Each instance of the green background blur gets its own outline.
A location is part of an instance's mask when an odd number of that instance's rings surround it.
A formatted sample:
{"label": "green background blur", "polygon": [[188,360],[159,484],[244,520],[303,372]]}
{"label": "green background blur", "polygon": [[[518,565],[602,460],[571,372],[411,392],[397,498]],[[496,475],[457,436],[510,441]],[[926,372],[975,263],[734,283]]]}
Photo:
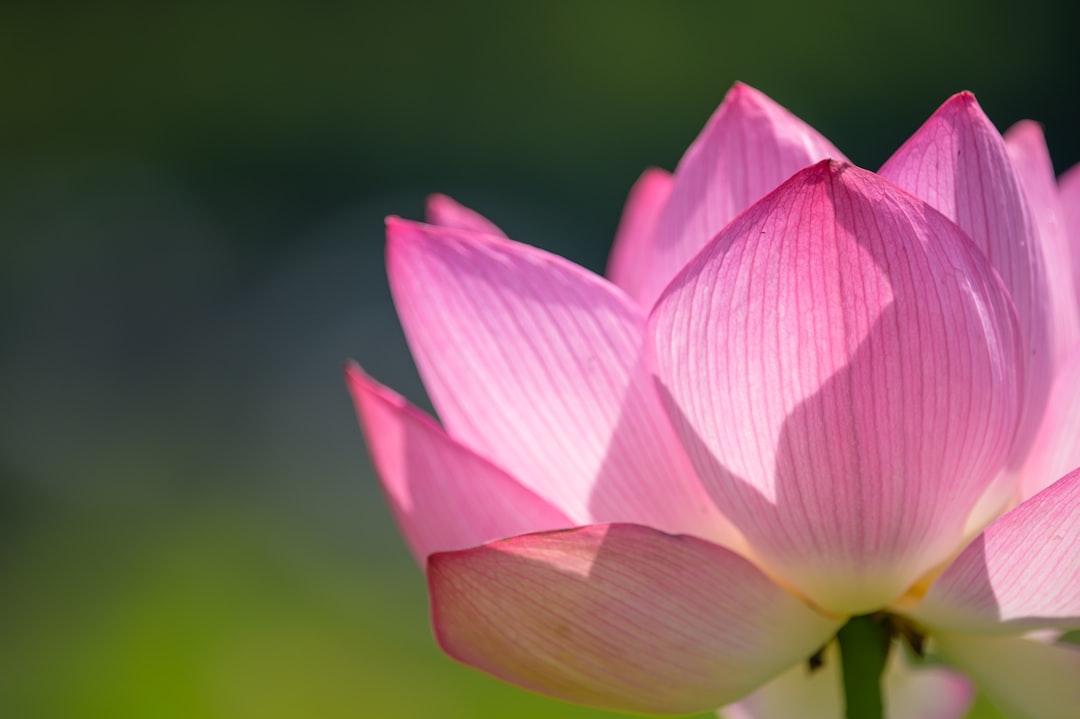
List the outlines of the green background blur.
{"label": "green background blur", "polygon": [[419,403],[424,400],[392,310],[382,268],[382,218],[389,213],[420,217],[425,194],[441,190],[481,210],[514,236],[601,270],[626,191],[647,164],[672,168],[734,79],[756,85],[818,128],[858,163],[874,169],[952,92],[970,88],[1002,129],[1024,116],[1043,120],[1059,171],[1080,160],[1076,3],[917,2],[881,4],[566,1],[369,4],[262,2],[111,3],[9,2],[0,5],[0,646],[0,717],[126,719],[356,717],[600,717],[503,686],[442,657],[429,635],[424,584],[384,508],[340,376],[348,356]]}

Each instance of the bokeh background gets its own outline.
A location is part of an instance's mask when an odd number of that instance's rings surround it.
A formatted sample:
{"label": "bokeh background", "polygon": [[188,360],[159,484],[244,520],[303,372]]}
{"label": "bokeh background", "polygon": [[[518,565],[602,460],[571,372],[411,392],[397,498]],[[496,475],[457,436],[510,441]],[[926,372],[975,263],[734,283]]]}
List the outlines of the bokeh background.
{"label": "bokeh background", "polygon": [[735,79],[758,86],[822,131],[858,163],[874,169],[952,92],[970,88],[1002,129],[1025,116],[1043,120],[1059,171],[1080,160],[1077,4],[1044,0],[824,4],[628,1],[301,3],[288,0],[84,3],[8,1],[0,5],[0,697],[0,717],[37,718],[182,719],[388,717],[607,717],[534,697],[453,664],[439,653],[428,631],[424,583],[384,508],[342,381],[341,366],[349,356],[417,402],[425,402],[391,306],[382,267],[384,215],[420,216],[425,194],[441,190],[481,210],[514,236],[601,270],[626,191],[647,164],[671,168]]}

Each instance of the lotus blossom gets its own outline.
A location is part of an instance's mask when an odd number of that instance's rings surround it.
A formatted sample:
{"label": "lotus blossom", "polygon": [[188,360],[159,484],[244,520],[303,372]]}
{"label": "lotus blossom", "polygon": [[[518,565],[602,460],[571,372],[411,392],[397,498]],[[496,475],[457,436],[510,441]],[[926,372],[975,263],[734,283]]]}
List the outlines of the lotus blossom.
{"label": "lotus blossom", "polygon": [[[883,683],[892,718],[960,717],[972,700],[971,677],[1009,716],[1070,719],[1080,715],[1080,648],[1053,640],[1080,625],[1080,274],[1080,169],[1056,182],[1040,128],[1025,121],[1001,136],[968,92],[951,97],[875,174],[854,166],[820,134],[754,89],[735,85],[672,174],[649,169],[631,190],[605,279],[556,255],[509,240],[492,222],[442,195],[429,199],[427,224],[389,218],[387,257],[391,291],[414,357],[441,424],[351,364],[346,376],[377,471],[406,542],[427,573],[436,638],[448,655],[510,683],[559,699],[615,710],[674,714],[718,709],[729,719],[842,716],[835,635],[852,616],[874,616],[894,644]],[[926,667],[914,655],[928,649],[942,661]]]}

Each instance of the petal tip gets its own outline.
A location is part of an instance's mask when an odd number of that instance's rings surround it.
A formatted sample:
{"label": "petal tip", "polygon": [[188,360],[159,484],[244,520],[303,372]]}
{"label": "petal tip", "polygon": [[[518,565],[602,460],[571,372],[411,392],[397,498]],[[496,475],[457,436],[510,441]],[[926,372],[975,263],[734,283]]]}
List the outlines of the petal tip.
{"label": "petal tip", "polygon": [[763,92],[741,81],[736,81],[724,96],[721,107],[736,108],[743,112],[755,109],[774,108],[779,108],[778,104]]}
{"label": "petal tip", "polygon": [[945,114],[968,114],[976,116],[983,116],[984,113],[974,94],[970,91],[965,90],[957,93],[950,97],[941,107],[938,112]]}

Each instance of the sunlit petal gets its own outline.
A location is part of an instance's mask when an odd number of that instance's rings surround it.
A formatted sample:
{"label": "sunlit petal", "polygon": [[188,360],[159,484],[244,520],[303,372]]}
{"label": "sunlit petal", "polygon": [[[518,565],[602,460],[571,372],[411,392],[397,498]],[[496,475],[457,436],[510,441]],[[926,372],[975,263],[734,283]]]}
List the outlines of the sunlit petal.
{"label": "sunlit petal", "polygon": [[772,582],[749,562],[723,548],[691,537],[667,535],[636,525],[597,525],[569,531],[519,537],[472,550],[432,556],[429,569],[434,624],[441,645],[453,657],[514,684],[566,700],[605,708],[639,712],[680,713],[709,710],[738,698],[812,654],[835,632],[841,621],[827,619]]}
{"label": "sunlit petal", "polygon": [[371,379],[353,363],[346,369],[346,379],[354,400],[371,456],[394,514],[410,548],[422,566],[432,552],[467,548],[514,535],[571,526],[571,522],[560,512],[515,481],[504,472],[451,438],[430,418],[392,391]]}
{"label": "sunlit petal", "polygon": [[[1002,278],[1016,308],[1020,325],[1024,362],[1024,405],[1020,426],[1008,464],[1015,469],[1026,458],[1046,404],[1053,375],[1053,311],[1042,247],[1024,192],[1002,137],[969,92],[954,95],[906,142],[880,170],[880,174],[915,194],[956,222],[981,249]],[[1002,485],[1013,485],[1019,480],[1016,472],[1002,474]],[[998,492],[1005,498],[1013,492],[1013,486],[1002,486]]]}
{"label": "sunlit petal", "polygon": [[465,230],[505,237],[504,233],[496,225],[476,211],[462,205],[446,195],[436,193],[429,196],[426,205],[426,219],[431,224],[449,228]]}
{"label": "sunlit petal", "polygon": [[796,175],[726,228],[669,287],[650,318],[656,366],[677,429],[709,491],[746,536],[760,561],[826,608],[847,614],[873,610],[899,596],[916,578],[955,551],[968,512],[1001,465],[1017,420],[1018,346],[1009,299],[983,256],[951,222],[922,202],[872,174],[847,165],[825,161]]}
{"label": "sunlit petal", "polygon": [[995,633],[1018,633],[1034,629],[1080,627],[1080,473],[1078,469],[1000,518],[973,541],[931,586],[926,597],[912,615],[923,624],[952,632]]}
{"label": "sunlit petal", "polygon": [[606,521],[631,521],[722,541],[726,524],[697,478],[668,422],[645,364],[643,311],[613,285],[558,256],[490,235],[429,226],[392,218],[388,223],[388,261],[391,289],[414,357],[439,416],[452,436],[491,460],[579,524]]}
{"label": "sunlit petal", "polygon": [[649,278],[656,268],[652,262],[654,246],[658,236],[656,232],[658,219],[670,195],[673,184],[673,177],[663,170],[652,168],[645,171],[632,188],[625,206],[607,268],[607,276],[630,296],[642,303],[650,302],[655,298],[645,296],[646,287],[656,283]]}
{"label": "sunlit petal", "polygon": [[644,261],[648,275],[639,299],[647,306],[655,300],[671,278],[733,218],[797,171],[821,159],[845,160],[843,154],[812,128],[762,93],[738,82],[729,92],[700,134],[681,159],[674,176],[674,187],[659,220],[651,257]]}

